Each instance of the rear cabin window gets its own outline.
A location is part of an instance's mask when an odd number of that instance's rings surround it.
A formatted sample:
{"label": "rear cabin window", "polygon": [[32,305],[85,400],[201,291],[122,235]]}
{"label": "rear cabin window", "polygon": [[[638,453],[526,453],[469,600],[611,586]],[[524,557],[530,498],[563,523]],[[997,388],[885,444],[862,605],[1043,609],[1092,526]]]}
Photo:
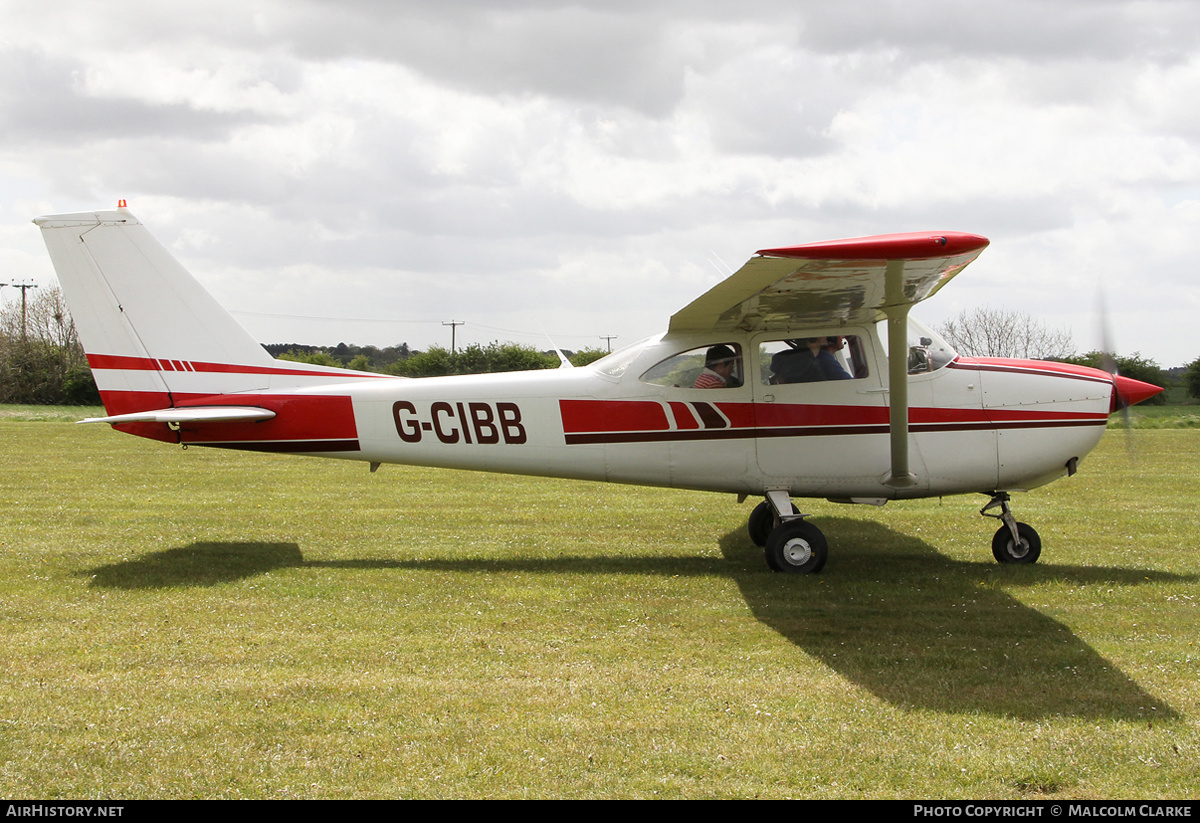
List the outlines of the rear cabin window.
{"label": "rear cabin window", "polygon": [[859,336],[830,336],[782,339],[759,344],[760,380],[771,385],[861,379],[870,375],[863,344]]}
{"label": "rear cabin window", "polygon": [[735,343],[718,343],[692,349],[672,356],[660,362],[645,372],[640,379],[644,382],[666,387],[708,389],[726,389],[740,387],[744,382],[744,368],[741,347]]}

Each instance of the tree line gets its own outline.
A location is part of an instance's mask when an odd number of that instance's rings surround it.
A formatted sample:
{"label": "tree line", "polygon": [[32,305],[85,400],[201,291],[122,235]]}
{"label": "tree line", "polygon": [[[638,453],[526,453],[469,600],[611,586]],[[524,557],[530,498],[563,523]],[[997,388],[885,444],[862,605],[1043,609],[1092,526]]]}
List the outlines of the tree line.
{"label": "tree line", "polygon": [[[0,312],[0,403],[83,405],[96,405],[101,401],[60,288],[54,287],[28,293],[24,313],[20,301],[8,302]],[[1069,333],[1051,330],[1029,316],[1002,310],[976,309],[939,326],[938,331],[962,355],[1047,359],[1101,368],[1166,388],[1181,384],[1192,398],[1200,399],[1200,357],[1184,367],[1167,370],[1139,354],[1114,357],[1099,351],[1077,354]],[[418,352],[405,343],[383,348],[342,343],[331,347],[290,343],[263,345],[269,354],[280,359],[409,377],[418,377],[557,368],[562,363],[556,351],[540,351],[528,345],[495,341],[486,345],[472,344],[453,351],[437,345]],[[575,367],[585,365],[606,355],[605,350],[592,348],[564,353]],[[1166,394],[1161,394],[1147,402],[1166,404]]]}
{"label": "tree line", "polygon": [[[297,346],[293,344],[273,344],[265,347],[278,359],[410,377],[425,377],[560,368],[561,360],[556,352],[538,350],[527,345],[494,341],[486,345],[471,344],[454,351],[435,345],[424,351],[409,351],[407,344],[381,350],[374,347],[362,347],[340,344],[335,347]],[[602,357],[608,352],[598,349],[590,348],[575,352],[563,351],[573,366],[583,366]],[[404,356],[396,356],[402,349]]]}
{"label": "tree line", "polygon": [[[1200,399],[1200,357],[1186,366],[1168,371],[1138,352],[1124,357],[1094,350],[1078,355],[1070,332],[1049,328],[1030,315],[1013,311],[984,307],[965,311],[940,325],[937,330],[959,354],[974,357],[1001,357],[1058,361],[1097,368],[1167,389],[1182,384],[1192,398]],[[1149,405],[1167,405],[1167,396],[1165,392],[1143,402]]]}
{"label": "tree line", "polygon": [[[10,302],[0,309],[0,403],[50,405],[99,405],[101,400],[60,287],[27,292],[24,309],[19,301]],[[486,345],[472,344],[453,351],[435,345],[424,351],[411,350],[407,343],[383,348],[341,343],[332,347],[297,344],[266,344],[263,349],[280,359],[412,377],[557,368],[561,362],[557,354],[514,343],[493,342]],[[599,349],[565,352],[574,366],[585,365],[607,354]]]}
{"label": "tree line", "polygon": [[24,308],[21,302],[8,303],[0,313],[0,402],[29,404],[98,405],[100,398],[60,289],[56,287],[25,294]]}

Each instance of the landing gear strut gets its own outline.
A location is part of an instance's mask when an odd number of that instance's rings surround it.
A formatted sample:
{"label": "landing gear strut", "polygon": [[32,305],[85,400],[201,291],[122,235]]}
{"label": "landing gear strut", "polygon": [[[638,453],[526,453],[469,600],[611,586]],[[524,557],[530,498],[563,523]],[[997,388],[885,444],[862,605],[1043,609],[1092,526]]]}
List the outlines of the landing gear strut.
{"label": "landing gear strut", "polygon": [[828,545],[823,533],[814,525],[808,522],[792,502],[787,490],[772,490],[767,493],[765,501],[756,506],[749,519],[748,528],[751,539],[757,545],[764,547],[767,565],[774,571],[799,574],[813,574],[819,572],[825,564],[828,554]]}
{"label": "landing gear strut", "polygon": [[[769,536],[772,530],[779,526],[781,522],[770,503],[765,500],[755,507],[749,518],[747,527],[750,538],[755,545],[761,548],[765,548]],[[800,515],[798,508],[793,504],[791,508],[792,515]]]}
{"label": "landing gear strut", "polygon": [[[764,548],[766,562],[773,571],[797,574],[814,574],[822,571],[828,556],[828,544],[821,530],[805,519],[808,515],[802,514],[791,501],[788,490],[771,490],[766,493],[766,499],[757,505],[749,517],[748,526],[749,535],[755,544]],[[992,548],[995,559],[1001,564],[1032,564],[1038,560],[1041,550],[1040,536],[1033,527],[1016,520],[1012,513],[1009,493],[993,492],[990,502],[979,511],[981,515],[998,519],[1003,523],[993,537]],[[998,507],[1001,513],[991,513]]]}
{"label": "landing gear strut", "polygon": [[[1031,564],[1037,561],[1041,550],[1040,538],[1035,529],[1027,524],[1017,521],[1011,512],[1010,497],[1007,492],[995,492],[990,502],[980,511],[981,515],[1000,519],[1003,524],[994,535],[992,542],[993,555],[998,562],[1005,564]],[[1000,506],[1001,514],[991,514],[989,510]]]}

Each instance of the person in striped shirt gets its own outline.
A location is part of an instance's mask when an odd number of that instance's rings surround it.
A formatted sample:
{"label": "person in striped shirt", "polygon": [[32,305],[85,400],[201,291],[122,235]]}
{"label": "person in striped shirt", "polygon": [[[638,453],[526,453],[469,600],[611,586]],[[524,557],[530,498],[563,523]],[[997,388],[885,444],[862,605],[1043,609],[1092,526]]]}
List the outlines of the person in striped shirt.
{"label": "person in striped shirt", "polygon": [[735,372],[739,358],[735,352],[729,346],[723,344],[710,347],[706,354],[706,364],[704,369],[696,379],[693,387],[702,389],[735,387],[741,384],[736,378]]}

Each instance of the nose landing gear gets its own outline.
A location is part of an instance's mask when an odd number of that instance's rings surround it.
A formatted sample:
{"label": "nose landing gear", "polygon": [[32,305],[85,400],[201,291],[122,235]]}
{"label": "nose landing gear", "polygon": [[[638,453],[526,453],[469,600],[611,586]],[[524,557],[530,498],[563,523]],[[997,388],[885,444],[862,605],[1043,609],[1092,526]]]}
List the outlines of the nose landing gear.
{"label": "nose landing gear", "polygon": [[[1009,494],[1005,492],[994,492],[991,501],[980,511],[981,515],[1000,519],[1003,524],[994,535],[992,542],[993,555],[998,562],[1004,564],[1032,564],[1039,558],[1041,549],[1040,537],[1034,528],[1025,523],[1017,522],[1011,511]],[[1001,514],[991,514],[990,510],[1000,506]]]}

